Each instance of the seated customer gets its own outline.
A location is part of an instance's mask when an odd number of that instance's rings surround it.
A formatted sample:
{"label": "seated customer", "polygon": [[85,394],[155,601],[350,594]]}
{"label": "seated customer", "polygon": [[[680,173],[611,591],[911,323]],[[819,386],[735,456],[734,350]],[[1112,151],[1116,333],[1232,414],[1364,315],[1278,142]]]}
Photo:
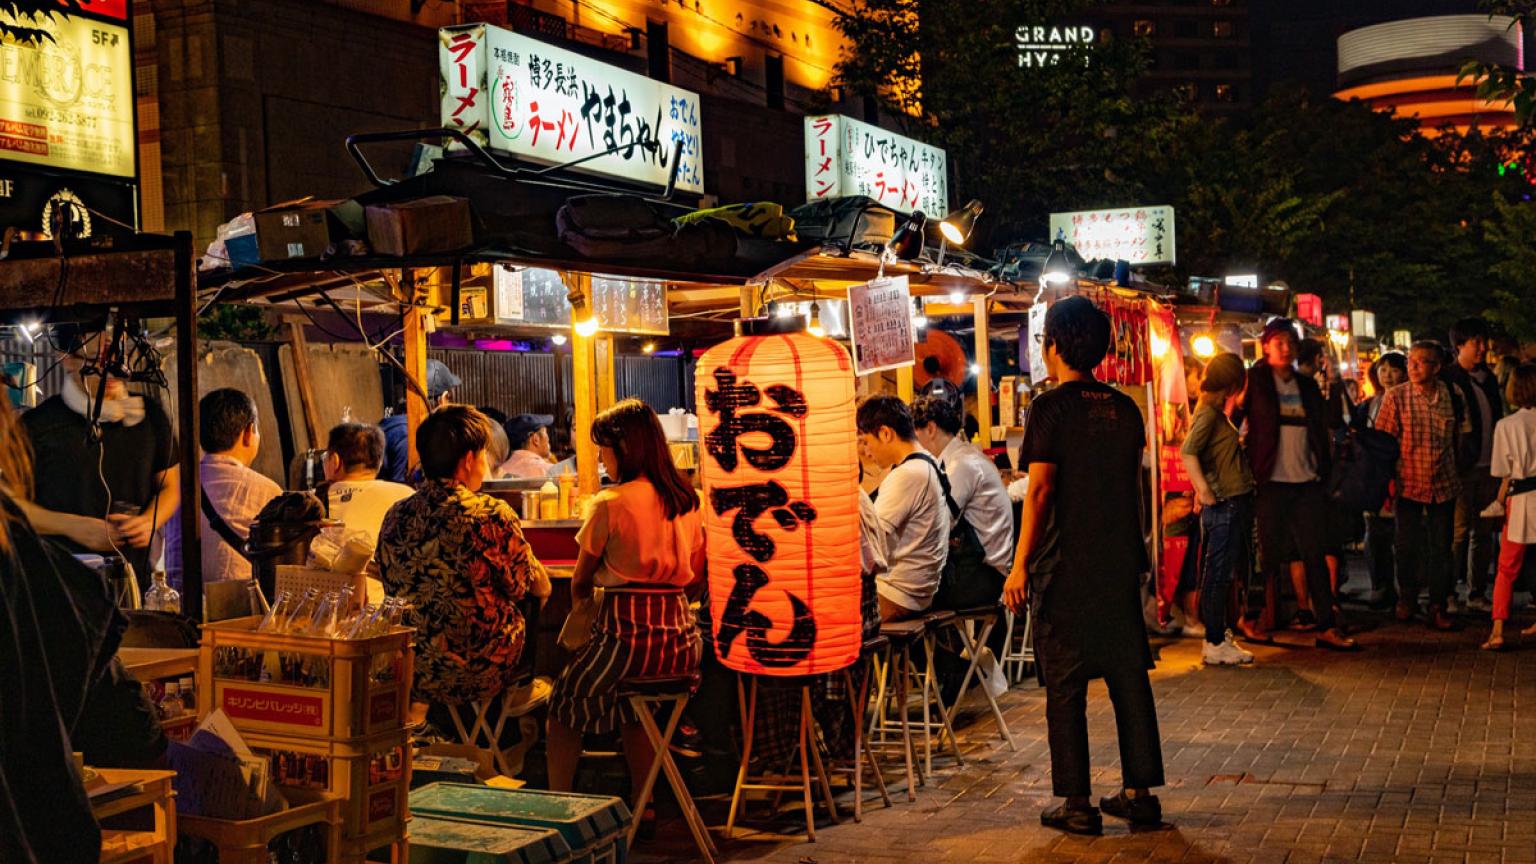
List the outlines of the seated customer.
{"label": "seated customer", "polygon": [[549,415],[520,414],[507,421],[506,427],[508,439],[512,450],[511,455],[499,466],[499,476],[517,478],[545,478],[551,466],[551,445],[548,428],[553,422],[553,417]]}
{"label": "seated customer", "polygon": [[548,596],[549,579],[524,539],[516,513],[502,500],[478,493],[487,472],[485,452],[491,438],[490,420],[471,407],[450,404],[428,416],[417,430],[417,447],[424,479],[418,491],[392,507],[384,519],[376,558],[386,592],[411,604],[404,623],[417,628],[413,699],[448,704],[484,701],[500,693],[515,677],[526,639],[526,624],[516,604],[529,594]]}
{"label": "seated customer", "polygon": [[616,693],[620,682],[628,678],[697,675],[701,658],[701,638],[685,590],[701,582],[706,562],[698,494],[675,466],[656,413],[632,397],[598,415],[590,431],[608,475],[620,481],[594,498],[590,515],[577,535],[579,552],[571,587],[574,603],[590,599],[596,585],[605,588],[605,597],[587,642],[579,648],[554,686],[548,721],[548,764],[551,789],[571,790],[583,733],[603,734],[619,728],[632,779],[645,777],[655,756],[638,719]]}
{"label": "seated customer", "polygon": [[866,398],[859,406],[856,420],[860,444],[878,466],[889,470],[875,494],[875,510],[886,537],[888,568],[876,578],[881,618],[888,621],[912,617],[928,609],[932,604],[947,557],[951,520],[945,497],[944,481],[936,463],[917,443],[911,414],[906,404],[893,395],[877,395]]}
{"label": "seated customer", "polygon": [[329,517],[346,524],[339,541],[343,543],[360,536],[371,546],[377,546],[379,532],[387,512],[396,503],[410,496],[414,491],[410,486],[377,478],[385,448],[385,436],[377,426],[343,422],[330,430],[323,470],[328,484],[327,501]]}
{"label": "seated customer", "polygon": [[[199,402],[199,442],[204,454],[199,463],[199,479],[204,499],[221,523],[213,526],[206,506],[200,516],[202,577],[205,582],[252,578],[252,567],[235,543],[243,547],[252,523],[265,505],[284,491],[276,482],[251,469],[261,443],[255,403],[248,394],[234,388],[222,388],[206,394]],[[173,584],[180,585],[183,569],[180,515],[165,525],[167,579]]]}
{"label": "seated customer", "polygon": [[943,608],[964,609],[997,603],[1013,560],[1014,540],[1012,507],[997,466],[976,447],[959,436],[963,428],[962,412],[953,400],[938,396],[922,396],[913,403],[914,428],[918,442],[941,462],[949,487],[950,498],[972,534],[952,539],[946,570],[947,576],[936,602]]}

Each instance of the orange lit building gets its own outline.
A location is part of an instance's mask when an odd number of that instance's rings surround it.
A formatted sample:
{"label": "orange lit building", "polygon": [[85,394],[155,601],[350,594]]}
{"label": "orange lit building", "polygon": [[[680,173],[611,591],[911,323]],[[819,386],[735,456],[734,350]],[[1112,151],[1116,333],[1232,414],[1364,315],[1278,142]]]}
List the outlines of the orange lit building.
{"label": "orange lit building", "polygon": [[1338,37],[1338,89],[1334,95],[1341,100],[1361,100],[1376,109],[1418,119],[1424,134],[1433,135],[1448,130],[1462,135],[1474,126],[1483,129],[1516,127],[1512,105],[1479,99],[1474,82],[1457,80],[1460,67],[1470,59],[1524,70],[1523,33],[1510,19],[1470,14],[1415,18],[1378,24],[1349,31]]}

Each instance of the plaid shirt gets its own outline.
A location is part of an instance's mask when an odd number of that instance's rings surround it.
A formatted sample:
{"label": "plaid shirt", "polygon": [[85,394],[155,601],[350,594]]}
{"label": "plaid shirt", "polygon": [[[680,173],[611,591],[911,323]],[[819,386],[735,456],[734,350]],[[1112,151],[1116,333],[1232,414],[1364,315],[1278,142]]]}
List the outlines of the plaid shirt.
{"label": "plaid shirt", "polygon": [[1455,418],[1451,394],[1445,383],[1436,380],[1433,398],[1426,395],[1412,383],[1397,385],[1383,395],[1374,427],[1398,438],[1401,448],[1397,478],[1398,496],[1418,503],[1437,504],[1454,499],[1460,490],[1455,461]]}

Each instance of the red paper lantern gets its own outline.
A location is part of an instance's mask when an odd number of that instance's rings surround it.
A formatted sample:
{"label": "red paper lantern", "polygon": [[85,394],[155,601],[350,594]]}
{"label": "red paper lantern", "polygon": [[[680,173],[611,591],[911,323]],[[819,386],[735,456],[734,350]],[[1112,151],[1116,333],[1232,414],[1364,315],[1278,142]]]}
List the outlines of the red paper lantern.
{"label": "red paper lantern", "polygon": [[738,671],[783,676],[819,674],[843,668],[856,661],[861,647],[858,473],[855,421],[855,380],[849,355],[836,341],[798,333],[738,337],[707,350],[697,365],[697,394],[712,627],[716,652],[723,664]]}

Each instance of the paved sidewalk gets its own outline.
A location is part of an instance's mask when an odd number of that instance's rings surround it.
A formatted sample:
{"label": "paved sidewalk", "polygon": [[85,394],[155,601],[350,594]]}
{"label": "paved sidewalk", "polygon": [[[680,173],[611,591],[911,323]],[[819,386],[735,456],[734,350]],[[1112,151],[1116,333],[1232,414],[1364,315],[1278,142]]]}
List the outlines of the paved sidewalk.
{"label": "paved sidewalk", "polygon": [[[1222,861],[1536,862],[1536,647],[1497,655],[1476,650],[1487,628],[1481,623],[1460,633],[1438,634],[1417,626],[1363,620],[1360,654],[1342,655],[1315,649],[1301,634],[1279,634],[1299,647],[1254,647],[1258,662],[1250,669],[1202,669],[1197,639],[1164,645],[1154,677],[1169,784],[1160,793],[1171,831],[1130,835],[1122,824],[1106,819],[1106,836],[1091,839],[1061,835],[1038,826],[1038,812],[1051,801],[1042,691],[1029,684],[1006,693],[1003,707],[1020,749],[1010,753],[994,733],[990,716],[971,712],[961,738],[967,761],[957,768],[947,758],[914,804],[897,794],[890,810],[873,803],[862,824],[820,822],[816,843],[760,835],[721,843],[726,860],[819,864],[898,861],[1041,862]],[[1102,685],[1094,687],[1089,704],[1096,793],[1109,795],[1120,783],[1112,709]],[[638,861],[691,851],[680,822],[680,837],[667,837],[660,848],[640,847]],[[723,804],[702,802],[709,823],[723,821]],[[795,811],[769,828],[793,832],[800,815]]]}

